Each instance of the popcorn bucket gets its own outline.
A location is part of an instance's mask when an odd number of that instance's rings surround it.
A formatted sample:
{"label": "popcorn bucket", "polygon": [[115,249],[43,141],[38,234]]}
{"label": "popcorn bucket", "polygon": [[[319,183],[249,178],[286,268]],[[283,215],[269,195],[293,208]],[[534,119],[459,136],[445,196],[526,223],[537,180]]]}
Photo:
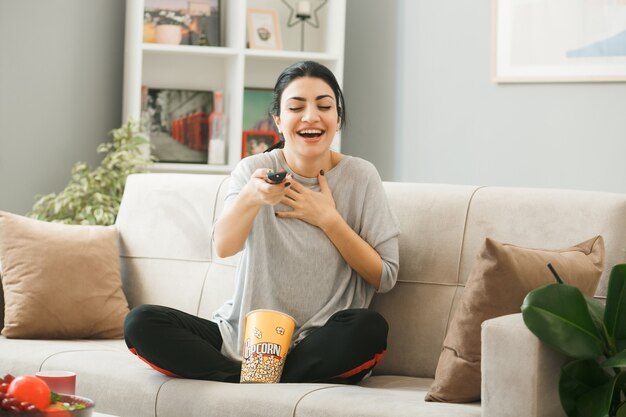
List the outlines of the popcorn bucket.
{"label": "popcorn bucket", "polygon": [[246,316],[241,376],[240,383],[279,383],[295,326],[295,320],[289,315],[273,310],[262,309],[249,312]]}

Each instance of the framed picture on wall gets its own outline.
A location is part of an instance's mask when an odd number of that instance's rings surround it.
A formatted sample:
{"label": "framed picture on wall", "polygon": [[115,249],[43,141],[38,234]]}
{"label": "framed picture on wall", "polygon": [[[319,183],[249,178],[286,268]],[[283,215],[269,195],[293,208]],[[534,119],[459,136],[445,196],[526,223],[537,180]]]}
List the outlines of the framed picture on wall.
{"label": "framed picture on wall", "polygon": [[271,49],[282,49],[282,42],[278,17],[276,10],[248,9],[247,14],[248,48]]}
{"label": "framed picture on wall", "polygon": [[495,82],[555,82],[626,81],[626,2],[611,0],[571,0],[565,1],[543,0],[492,0],[492,73]]}
{"label": "framed picture on wall", "polygon": [[274,144],[278,143],[279,137],[275,131],[243,131],[242,148],[242,158],[252,155],[264,152],[266,150]]}

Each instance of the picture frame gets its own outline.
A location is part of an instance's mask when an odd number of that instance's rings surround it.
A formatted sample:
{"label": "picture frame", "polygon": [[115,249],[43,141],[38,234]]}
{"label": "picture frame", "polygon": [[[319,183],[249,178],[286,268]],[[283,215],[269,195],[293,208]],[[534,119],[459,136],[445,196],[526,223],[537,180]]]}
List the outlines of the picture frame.
{"label": "picture frame", "polygon": [[262,9],[253,9],[251,8],[247,10],[247,20],[248,48],[259,49],[282,50],[282,41],[278,16],[276,10]]}
{"label": "picture frame", "polygon": [[255,153],[250,149],[252,144],[250,139],[250,135],[262,135],[264,143],[270,143],[269,136],[272,136],[272,144],[278,142],[280,138],[277,127],[270,113],[273,100],[273,90],[265,88],[246,87],[244,90],[243,104],[242,139],[242,158]]}
{"label": "picture frame", "polygon": [[160,43],[182,45],[205,46],[221,46],[221,0],[144,0],[144,20],[143,43]]}
{"label": "picture frame", "polygon": [[273,100],[273,90],[266,88],[245,87],[243,98],[243,111],[242,130],[267,131],[274,131],[278,133],[278,130],[270,113]]}
{"label": "picture frame", "polygon": [[143,126],[149,134],[152,147],[152,154],[158,162],[206,164],[208,161],[209,117],[213,109],[213,91],[154,88],[142,86],[142,105],[141,118]]}
{"label": "picture frame", "polygon": [[276,131],[244,131],[242,141],[242,158],[264,152],[266,150],[271,146],[279,142],[279,137]]}
{"label": "picture frame", "polygon": [[626,81],[626,3],[612,0],[571,0],[565,1],[543,0],[492,0],[492,80],[497,83],[550,82],[607,82]]}

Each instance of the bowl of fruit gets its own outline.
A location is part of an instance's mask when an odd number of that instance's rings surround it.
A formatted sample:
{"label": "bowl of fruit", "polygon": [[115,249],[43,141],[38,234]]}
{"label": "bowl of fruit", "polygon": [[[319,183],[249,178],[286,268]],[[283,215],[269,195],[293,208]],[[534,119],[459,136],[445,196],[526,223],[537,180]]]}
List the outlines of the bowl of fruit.
{"label": "bowl of fruit", "polygon": [[21,415],[32,417],[52,416],[57,417],[88,417],[92,416],[94,405],[92,400],[83,397],[71,395],[53,393],[44,381],[35,376],[28,375],[16,377],[7,373],[0,381],[0,417],[16,416]]}

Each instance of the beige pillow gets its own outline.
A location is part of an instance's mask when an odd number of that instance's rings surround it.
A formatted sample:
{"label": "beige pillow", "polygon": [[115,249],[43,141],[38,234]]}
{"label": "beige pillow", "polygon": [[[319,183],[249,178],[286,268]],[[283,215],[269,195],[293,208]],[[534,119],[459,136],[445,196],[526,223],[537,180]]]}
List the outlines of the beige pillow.
{"label": "beige pillow", "polygon": [[5,305],[3,335],[9,338],[43,338],[54,339],[77,338],[121,338],[123,334],[123,321],[128,311],[128,304],[121,287],[117,229],[115,227],[71,225],[44,222],[0,211],[0,262]]}
{"label": "beige pillow", "polygon": [[579,288],[586,295],[593,296],[602,273],[604,260],[604,246],[602,237],[598,236],[570,248],[557,250],[530,249],[507,244],[502,244],[488,238],[478,255],[469,276],[464,292],[446,335],[436,371],[435,379],[425,401],[462,402],[480,401],[481,375],[481,323],[486,320],[508,314],[519,313],[524,298],[529,291],[547,284],[557,282],[547,266],[550,261],[563,281]]}

